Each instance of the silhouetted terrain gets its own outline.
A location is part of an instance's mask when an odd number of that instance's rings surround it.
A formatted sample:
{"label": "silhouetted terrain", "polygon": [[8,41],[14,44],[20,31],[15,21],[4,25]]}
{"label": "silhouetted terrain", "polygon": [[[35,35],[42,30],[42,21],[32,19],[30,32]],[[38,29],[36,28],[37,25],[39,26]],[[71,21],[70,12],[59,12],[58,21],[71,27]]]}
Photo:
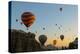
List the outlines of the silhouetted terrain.
{"label": "silhouetted terrain", "polygon": [[[16,52],[27,52],[40,51],[53,50],[58,50],[71,49],[77,49],[78,47],[78,38],[77,38],[72,42],[70,43],[68,48],[66,47],[61,46],[63,47],[59,49],[58,48],[50,44],[46,46],[44,45],[48,37],[45,35],[40,35],[39,38],[40,43],[38,42],[37,41],[35,38],[36,35],[33,33],[29,32],[27,33],[21,30],[11,29],[9,29],[9,52],[15,53]],[[53,41],[56,42],[53,44],[56,44],[57,41]]]}
{"label": "silhouetted terrain", "polygon": [[9,51],[12,52],[19,52],[32,51],[36,51],[40,49],[40,44],[36,41],[35,36],[35,34],[33,33],[28,32],[28,33],[25,32],[21,30],[16,30],[12,29],[14,30],[10,30],[10,34],[11,33],[9,37],[10,41],[9,39],[9,48],[10,46]]}

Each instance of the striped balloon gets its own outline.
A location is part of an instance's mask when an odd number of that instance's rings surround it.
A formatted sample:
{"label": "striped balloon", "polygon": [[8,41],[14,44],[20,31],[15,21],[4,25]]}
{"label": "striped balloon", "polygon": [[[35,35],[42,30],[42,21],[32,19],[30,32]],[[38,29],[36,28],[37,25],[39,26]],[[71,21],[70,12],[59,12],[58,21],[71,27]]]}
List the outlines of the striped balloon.
{"label": "striped balloon", "polygon": [[33,24],[35,20],[35,16],[30,12],[25,12],[21,15],[21,19],[24,24],[27,28],[29,27]]}

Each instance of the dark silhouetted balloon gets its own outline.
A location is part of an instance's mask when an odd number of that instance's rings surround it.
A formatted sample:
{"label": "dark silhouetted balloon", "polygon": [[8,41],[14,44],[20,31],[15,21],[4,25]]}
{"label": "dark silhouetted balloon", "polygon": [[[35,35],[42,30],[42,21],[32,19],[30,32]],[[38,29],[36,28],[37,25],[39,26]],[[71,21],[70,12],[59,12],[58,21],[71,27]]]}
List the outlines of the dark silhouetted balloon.
{"label": "dark silhouetted balloon", "polygon": [[21,25],[24,23],[20,22]]}
{"label": "dark silhouetted balloon", "polygon": [[45,30],[45,28],[42,29]]}
{"label": "dark silhouetted balloon", "polygon": [[40,34],[39,39],[40,42],[43,46],[46,41],[47,39],[47,36],[45,35],[41,35]]}
{"label": "dark silhouetted balloon", "polygon": [[56,26],[58,25],[56,24],[55,24]]}
{"label": "dark silhouetted balloon", "polygon": [[31,26],[34,22],[35,21],[35,17],[33,13],[29,12],[24,12],[23,14],[22,12],[21,19],[22,21],[27,28]]}
{"label": "dark silhouetted balloon", "polygon": [[60,11],[62,11],[62,8],[60,8]]}
{"label": "dark silhouetted balloon", "polygon": [[56,45],[57,41],[58,40],[53,40],[53,44]]}
{"label": "dark silhouetted balloon", "polygon": [[60,39],[63,40],[64,39],[64,35],[60,35]]}
{"label": "dark silhouetted balloon", "polygon": [[18,22],[18,19],[16,19],[16,22]]}
{"label": "dark silhouetted balloon", "polygon": [[59,29],[61,28],[59,27],[58,27]]}

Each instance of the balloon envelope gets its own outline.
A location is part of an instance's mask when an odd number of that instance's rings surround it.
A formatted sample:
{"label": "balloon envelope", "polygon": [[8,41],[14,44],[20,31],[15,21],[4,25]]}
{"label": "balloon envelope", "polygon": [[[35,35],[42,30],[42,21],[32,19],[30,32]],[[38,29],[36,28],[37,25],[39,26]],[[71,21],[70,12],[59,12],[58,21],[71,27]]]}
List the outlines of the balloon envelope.
{"label": "balloon envelope", "polygon": [[64,39],[64,35],[60,35],[60,39],[63,40]]}
{"label": "balloon envelope", "polygon": [[16,19],[16,22],[18,22],[18,19]]}
{"label": "balloon envelope", "polygon": [[45,30],[45,28],[42,29]]}
{"label": "balloon envelope", "polygon": [[56,26],[58,25],[56,24],[55,24]]}
{"label": "balloon envelope", "polygon": [[40,43],[43,45],[44,45],[45,41],[46,43],[47,37],[44,35],[40,35],[39,38]]}
{"label": "balloon envelope", "polygon": [[24,23],[20,22],[21,25]]}
{"label": "balloon envelope", "polygon": [[61,28],[59,27],[58,27],[59,29]]}
{"label": "balloon envelope", "polygon": [[21,19],[24,24],[27,28],[29,27],[33,24],[35,20],[35,16],[30,12],[25,12],[21,15]]}
{"label": "balloon envelope", "polygon": [[60,11],[62,11],[62,8],[60,8]]}
{"label": "balloon envelope", "polygon": [[53,44],[56,45],[57,41],[55,40],[53,40]]}

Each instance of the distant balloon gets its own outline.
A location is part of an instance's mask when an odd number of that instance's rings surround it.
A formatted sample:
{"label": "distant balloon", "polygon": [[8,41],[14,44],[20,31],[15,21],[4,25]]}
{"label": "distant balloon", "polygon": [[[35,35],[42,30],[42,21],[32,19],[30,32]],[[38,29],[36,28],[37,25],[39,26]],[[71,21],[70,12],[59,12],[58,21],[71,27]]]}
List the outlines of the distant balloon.
{"label": "distant balloon", "polygon": [[59,29],[61,28],[59,27],[58,27]]}
{"label": "distant balloon", "polygon": [[22,25],[24,23],[21,22],[20,24]]}
{"label": "distant balloon", "polygon": [[46,35],[41,35],[40,34],[39,39],[40,42],[43,46],[44,44],[45,43],[47,39]]}
{"label": "distant balloon", "polygon": [[18,22],[18,19],[16,19],[16,22]]}
{"label": "distant balloon", "polygon": [[45,28],[42,29],[45,30]]}
{"label": "distant balloon", "polygon": [[58,40],[53,40],[53,44],[56,45],[57,41]]}
{"label": "distant balloon", "polygon": [[59,26],[62,27],[62,25]]}
{"label": "distant balloon", "polygon": [[64,39],[64,35],[60,35],[60,39],[63,40]]}
{"label": "distant balloon", "polygon": [[55,24],[56,26],[58,25],[56,24]]}
{"label": "distant balloon", "polygon": [[36,31],[35,31],[36,33],[38,32]]}
{"label": "distant balloon", "polygon": [[23,14],[22,12],[21,19],[22,21],[27,28],[28,28],[34,23],[35,19],[35,17],[33,13],[29,12],[24,12]]}
{"label": "distant balloon", "polygon": [[62,11],[62,8],[60,8],[60,11]]}

